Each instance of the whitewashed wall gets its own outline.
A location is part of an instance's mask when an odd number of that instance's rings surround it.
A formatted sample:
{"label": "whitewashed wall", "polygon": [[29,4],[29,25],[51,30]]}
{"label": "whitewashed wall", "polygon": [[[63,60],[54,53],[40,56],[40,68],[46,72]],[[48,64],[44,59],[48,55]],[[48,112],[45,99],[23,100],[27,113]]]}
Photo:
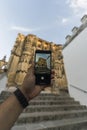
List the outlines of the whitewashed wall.
{"label": "whitewashed wall", "polygon": [[4,74],[0,74],[0,94],[1,92],[2,91],[6,89],[7,78],[6,73],[2,73]]}
{"label": "whitewashed wall", "polygon": [[70,95],[75,98],[75,99],[80,101],[81,104],[87,105],[87,93],[85,93],[70,86],[71,85],[75,86],[86,91],[87,91],[87,28],[85,28],[75,39],[71,41],[71,42],[68,46],[63,49],[63,52],[65,67],[68,80],[69,90]]}

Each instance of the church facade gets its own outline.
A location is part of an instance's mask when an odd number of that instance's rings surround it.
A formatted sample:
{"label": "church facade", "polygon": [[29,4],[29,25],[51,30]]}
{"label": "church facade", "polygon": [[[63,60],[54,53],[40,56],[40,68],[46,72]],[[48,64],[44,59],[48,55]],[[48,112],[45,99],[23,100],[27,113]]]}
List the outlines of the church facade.
{"label": "church facade", "polygon": [[34,60],[35,52],[35,50],[51,50],[52,52],[52,61],[51,66],[55,73],[54,80],[53,79],[53,84],[50,88],[50,86],[43,91],[50,91],[48,92],[58,93],[60,89],[63,90],[68,90],[67,85],[68,87],[67,79],[64,66],[62,51],[62,45],[58,45],[52,42],[49,42],[37,37],[38,36],[32,35],[34,34],[30,34],[26,36],[23,36],[25,35],[19,33],[16,39],[15,43],[11,52],[11,55],[8,62],[7,69],[8,67],[7,78],[7,88],[14,87],[16,86],[21,87],[22,84],[25,76],[28,70],[28,69],[31,65]]}

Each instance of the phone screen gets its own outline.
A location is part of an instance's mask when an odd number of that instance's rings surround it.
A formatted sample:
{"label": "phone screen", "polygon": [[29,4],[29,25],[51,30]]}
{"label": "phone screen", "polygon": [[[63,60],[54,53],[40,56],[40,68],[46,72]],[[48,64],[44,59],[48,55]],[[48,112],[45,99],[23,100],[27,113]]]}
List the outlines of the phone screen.
{"label": "phone screen", "polygon": [[47,84],[45,85],[50,84],[51,80],[51,51],[36,50],[35,55],[35,70],[36,80],[36,84],[42,85],[41,84],[43,85],[44,83],[44,85]]}

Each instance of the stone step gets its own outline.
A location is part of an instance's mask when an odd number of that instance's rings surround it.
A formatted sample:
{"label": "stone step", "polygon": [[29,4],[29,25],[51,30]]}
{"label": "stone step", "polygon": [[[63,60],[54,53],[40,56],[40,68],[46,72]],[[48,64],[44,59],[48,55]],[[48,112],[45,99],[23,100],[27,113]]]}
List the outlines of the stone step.
{"label": "stone step", "polygon": [[87,109],[86,106],[76,105],[51,105],[53,106],[49,105],[45,105],[47,106],[41,105],[35,105],[37,106],[32,105],[30,106],[28,106],[23,112],[27,113],[36,112],[43,112],[48,111],[46,112],[51,111],[49,112],[53,111],[51,112],[56,111],[61,111],[59,110],[63,111],[66,110],[64,111],[75,110],[79,110],[84,109],[82,110]]}
{"label": "stone step", "polygon": [[[43,96],[43,97],[40,96],[35,98],[31,101],[35,101],[38,100],[38,101],[42,100],[46,101],[44,100],[50,100],[48,101],[52,100],[56,100],[54,101],[62,100],[60,101],[65,100],[63,101],[67,100],[71,100],[74,101],[74,98],[68,97],[64,96],[66,97],[59,96],[55,97],[57,96],[54,97],[50,96],[52,97],[46,96],[47,97]],[[6,97],[0,97],[0,102],[2,102],[8,98]]]}
{"label": "stone step", "polygon": [[[68,95],[62,95],[54,94],[44,93],[40,93],[39,96],[35,97],[38,98],[47,99],[48,98],[48,99],[53,98],[54,99],[58,98],[60,99],[63,98],[61,99],[69,98],[71,97],[67,94]],[[5,99],[11,95],[12,93],[11,92],[3,91],[2,91],[0,95],[0,99]],[[47,98],[46,98],[46,97],[47,97]]]}
{"label": "stone step", "polygon": [[35,101],[40,102],[56,102],[54,101],[58,102],[62,101],[61,102],[63,101],[67,102],[71,101],[74,102],[74,99],[44,99],[46,100],[42,99],[34,99],[30,102],[37,102]]}
{"label": "stone step", "polygon": [[11,130],[87,130],[87,117],[83,118],[85,117],[81,117],[81,118],[68,119],[58,120],[44,121],[37,123],[32,123],[28,124],[18,125],[14,126]]}
{"label": "stone step", "polygon": [[[48,93],[40,93],[39,96],[60,96],[58,94]],[[2,91],[0,95],[0,96],[4,96],[2,97],[7,96],[7,97],[12,93],[7,91]],[[64,96],[70,96],[68,94]]]}
{"label": "stone step", "polygon": [[34,102],[32,99],[32,102],[31,100],[29,104],[32,105],[55,105],[68,104],[81,104],[77,101],[65,100],[66,101],[62,100],[64,101],[58,100],[59,101],[51,100],[53,101],[48,100],[44,100],[40,101],[42,100],[39,101],[35,100]]}
{"label": "stone step", "polygon": [[52,94],[48,93],[41,93],[36,97],[70,97],[69,94],[65,95],[54,94],[50,93]]}
{"label": "stone step", "polygon": [[74,100],[74,98],[63,96],[52,96],[54,97],[50,96],[52,97],[48,96],[36,96],[38,97],[34,98],[34,100]]}
{"label": "stone step", "polygon": [[[77,101],[76,101],[67,94],[61,95],[49,94],[41,93],[41,94],[31,101],[30,100],[30,105],[26,108],[20,116],[15,124],[20,126],[16,126],[11,130],[15,129],[16,130],[83,130],[87,129],[87,107],[85,106],[81,106],[79,102]],[[1,103],[12,93],[3,92],[2,93],[0,97],[0,101]],[[24,126],[25,123],[26,128],[22,127]],[[80,129],[81,128],[83,129]]]}
{"label": "stone step", "polygon": [[47,95],[56,96],[69,96],[68,92],[66,95],[56,94],[52,93],[48,93],[44,92],[46,93],[41,92],[39,95],[40,96],[49,96]]}
{"label": "stone step", "polygon": [[[68,92],[66,95],[57,94],[49,93],[44,92],[46,93],[41,92],[38,96],[69,96]],[[2,91],[1,94],[3,96],[9,96],[11,93],[12,92],[6,91]]]}
{"label": "stone step", "polygon": [[6,91],[2,91],[0,95],[0,98],[9,97],[7,96],[11,95],[11,92]]}
{"label": "stone step", "polygon": [[87,110],[74,110],[70,111],[65,111],[51,112],[41,112],[27,113],[22,113],[17,121],[17,124],[30,123],[45,121],[52,120],[59,120],[71,118],[82,117],[87,117]]}
{"label": "stone step", "polygon": [[[62,100],[51,100],[53,99],[49,100],[37,100],[35,99],[29,102],[30,105],[56,105],[69,104],[79,104],[77,105],[81,104],[77,101],[72,100],[74,99],[66,100],[68,99]],[[0,104],[4,102],[5,99],[0,99]]]}

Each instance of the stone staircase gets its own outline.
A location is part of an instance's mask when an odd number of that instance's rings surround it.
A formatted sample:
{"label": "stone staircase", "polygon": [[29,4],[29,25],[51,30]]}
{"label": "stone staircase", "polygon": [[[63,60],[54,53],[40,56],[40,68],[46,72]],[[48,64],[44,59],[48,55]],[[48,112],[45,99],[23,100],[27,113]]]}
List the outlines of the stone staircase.
{"label": "stone staircase", "polygon": [[[54,94],[49,94],[41,93],[41,94],[31,101],[30,104],[23,112],[19,117],[17,121],[12,129],[13,130],[87,130],[87,107],[85,106],[79,105],[81,104],[77,101],[76,101],[71,97],[67,94],[56,95]],[[1,100],[0,101],[3,102],[3,100],[9,96],[9,93],[3,91],[0,97]]]}

